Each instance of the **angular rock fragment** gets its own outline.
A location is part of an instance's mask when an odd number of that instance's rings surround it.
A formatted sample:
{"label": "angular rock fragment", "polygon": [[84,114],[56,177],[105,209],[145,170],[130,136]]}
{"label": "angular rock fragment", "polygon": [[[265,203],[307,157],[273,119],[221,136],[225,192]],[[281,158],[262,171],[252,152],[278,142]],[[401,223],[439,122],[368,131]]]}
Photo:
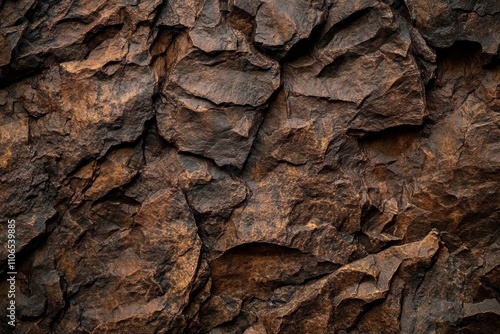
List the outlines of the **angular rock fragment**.
{"label": "angular rock fragment", "polygon": [[259,5],[255,15],[255,29],[254,42],[266,49],[277,50],[279,55],[285,54],[289,50],[297,43],[308,38],[315,27],[322,23],[329,5],[329,1],[303,0],[296,0],[286,3],[276,0],[265,0]]}
{"label": "angular rock fragment", "polygon": [[[423,86],[418,66],[410,52],[411,40],[409,34],[405,34],[388,6],[378,3],[372,7],[367,4],[358,8],[365,8],[358,12],[346,14],[352,21],[348,26],[341,20],[327,22],[320,45],[313,52],[287,65],[284,71],[284,87],[290,95],[320,98],[333,102],[340,101],[352,103],[357,109],[355,114],[348,113],[349,122],[348,129],[357,132],[376,132],[390,127],[421,124],[425,115],[425,104]],[[331,13],[337,9],[333,5]]]}
{"label": "angular rock fragment", "polygon": [[[219,45],[207,42],[205,51],[218,52],[217,56],[213,57],[197,48],[201,46],[192,43],[202,43],[191,35],[184,34],[178,37],[171,49],[177,55],[172,55],[167,66],[171,69],[163,91],[163,96],[156,108],[159,131],[166,140],[174,143],[180,151],[188,152],[204,156],[214,160],[218,166],[230,165],[241,168],[246,159],[259,125],[262,119],[266,103],[280,84],[279,67],[277,63],[255,52],[249,44],[233,35],[234,41]],[[219,30],[214,28],[207,31],[215,38],[225,38],[218,34]]]}
{"label": "angular rock fragment", "polygon": [[22,17],[27,11],[30,23],[25,30],[18,46],[15,51],[13,61],[5,68],[0,68],[0,79],[10,81],[16,77],[23,76],[25,72],[32,72],[38,68],[45,68],[57,63],[82,60],[87,57],[90,52],[104,41],[111,39],[122,31],[132,35],[134,31],[143,29],[154,20],[155,11],[160,4],[161,0],[143,1],[139,2],[135,5],[119,1],[107,1],[95,0],[82,3],[66,1],[53,3],[49,2],[38,2],[30,9],[29,1],[18,2],[20,7],[15,9],[9,3],[1,14],[8,17],[10,13],[14,12]]}
{"label": "angular rock fragment", "polygon": [[161,25],[174,27],[181,26],[191,28],[194,26],[198,14],[203,5],[203,1],[199,0],[187,1],[177,0],[172,1],[168,1],[161,10],[157,24]]}
{"label": "angular rock fragment", "polygon": [[447,0],[431,1],[423,1],[405,0],[412,18],[415,22],[416,26],[433,47],[446,48],[451,46],[457,41],[470,41],[477,42],[481,44],[485,53],[493,55],[498,53],[500,44],[500,37],[497,32],[500,30],[500,7],[497,1],[490,0],[473,2],[465,1],[451,1]]}
{"label": "angular rock fragment", "polygon": [[50,184],[49,176],[42,162],[34,157],[34,151],[31,145],[31,121],[26,113],[22,108],[13,89],[2,89],[0,95],[0,209],[5,220],[0,226],[0,252],[2,259],[6,259],[8,252],[7,244],[8,236],[7,220],[16,220],[16,250],[20,251],[47,232],[47,222],[58,214],[50,200],[54,189]]}
{"label": "angular rock fragment", "polygon": [[[229,220],[227,228],[213,249],[217,251],[223,251],[241,244],[252,242],[272,243],[295,248],[307,253],[311,253],[325,260],[335,263],[344,264],[349,259],[362,253],[353,242],[353,233],[359,229],[358,222],[360,211],[353,186],[348,179],[336,178],[328,174],[314,174],[313,170],[308,172],[312,174],[308,176],[301,173],[302,168],[281,163],[275,170],[258,181],[249,185],[252,195],[244,206],[236,208]],[[276,184],[282,185],[277,189]]]}
{"label": "angular rock fragment", "polygon": [[94,201],[102,197],[114,189],[118,188],[130,182],[135,175],[136,175],[142,159],[133,148],[123,148],[109,154],[99,168],[99,173],[89,188],[84,191],[84,196]]}
{"label": "angular rock fragment", "polygon": [[[266,301],[266,311],[282,304],[277,299],[284,287],[290,287],[292,292],[300,288],[299,286],[307,280],[322,276],[335,270],[338,266],[332,263],[324,262],[313,256],[301,252],[297,250],[270,244],[256,243],[239,246],[230,250],[210,263],[212,280],[211,292],[212,296],[202,310],[201,315],[204,326],[203,331],[208,331],[218,325],[211,316],[212,313],[223,313],[227,308],[226,304],[230,302],[236,305],[231,308],[236,308],[230,317],[225,318],[224,323],[234,319],[237,326],[248,327],[248,323],[252,321],[252,308],[258,307],[259,301]],[[274,313],[265,312],[257,315],[261,317],[272,316]],[[227,300],[228,302],[222,304],[219,300]],[[224,324],[219,328],[224,331]],[[239,266],[233,266],[236,262]],[[265,327],[269,329],[267,323]],[[297,303],[292,300],[291,303]]]}
{"label": "angular rock fragment", "polygon": [[11,60],[11,54],[14,49],[19,41],[26,25],[22,26],[18,26],[5,28],[0,28],[0,66],[4,66],[9,64]]}
{"label": "angular rock fragment", "polygon": [[[201,245],[196,232],[196,226],[181,191],[166,189],[155,193],[140,205],[119,203],[109,201],[96,205],[83,216],[75,212],[74,215],[81,216],[77,220],[69,215],[65,217],[60,228],[56,229],[51,236],[49,243],[52,252],[58,254],[57,269],[64,276],[65,294],[70,296],[65,307],[65,317],[58,324],[56,330],[61,333],[78,327],[88,331],[100,331],[119,332],[120,328],[137,329],[150,333],[166,327],[176,328],[177,333],[182,331],[184,321],[178,314],[187,305],[190,288],[194,283],[197,267],[190,264],[197,263]],[[72,247],[70,251],[51,241],[63,237],[67,229],[81,232],[66,239]],[[91,297],[95,294],[99,294],[98,300]]]}
{"label": "angular rock fragment", "polygon": [[[394,247],[380,253],[372,255],[342,267],[332,275],[334,298],[335,330],[347,330],[352,328],[366,305],[386,297],[391,288],[391,283],[394,279],[396,274],[405,275],[405,271],[418,269],[417,264],[430,265],[433,257],[439,249],[439,238],[436,232],[430,232],[422,241]],[[380,325],[382,319],[378,319]]]}

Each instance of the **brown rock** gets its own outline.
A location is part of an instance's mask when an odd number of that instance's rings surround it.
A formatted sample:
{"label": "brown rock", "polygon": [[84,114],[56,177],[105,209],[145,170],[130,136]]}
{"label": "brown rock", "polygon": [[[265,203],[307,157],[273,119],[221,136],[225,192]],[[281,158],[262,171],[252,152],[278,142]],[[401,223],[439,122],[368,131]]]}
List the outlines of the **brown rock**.
{"label": "brown rock", "polygon": [[[162,98],[157,106],[157,114],[160,133],[166,140],[174,143],[180,151],[197,154],[213,159],[218,166],[230,165],[241,168],[246,159],[259,125],[262,120],[265,104],[279,85],[279,73],[278,64],[259,54],[247,43],[241,39],[236,42],[236,35],[233,42],[217,44],[228,40],[216,29],[211,29],[206,33],[211,33],[215,44],[203,41],[202,51],[220,53],[215,59],[208,54],[199,50],[201,39],[193,38],[193,34],[183,34],[178,37],[171,49],[176,55],[167,54],[171,71],[164,88]],[[237,44],[242,45],[236,49]]]}
{"label": "brown rock", "polygon": [[280,54],[286,52],[298,42],[306,39],[310,36],[313,29],[323,22],[330,1],[304,0],[294,0],[285,4],[277,0],[268,0],[263,2],[259,5],[255,15],[255,29],[254,42],[259,45],[267,49],[274,50],[282,50]]}
{"label": "brown rock", "polygon": [[420,30],[428,41],[435,47],[443,48],[452,46],[454,42],[463,40],[477,42],[481,44],[485,53],[492,54],[497,54],[500,43],[500,38],[496,32],[500,28],[500,24],[498,18],[500,14],[500,6],[498,2],[489,0],[475,2],[439,0],[438,2],[405,0],[411,16],[415,23],[416,27]]}
{"label": "brown rock", "polygon": [[[58,1],[0,1],[0,263],[0,307],[6,310],[10,285],[6,278],[16,271],[16,333],[208,333],[212,334],[359,333],[495,333],[500,325],[500,209],[500,65],[500,6],[496,0],[397,0],[232,0]],[[15,219],[16,264],[8,263],[10,232],[6,222]],[[0,334],[14,331],[5,316],[0,323]]]}

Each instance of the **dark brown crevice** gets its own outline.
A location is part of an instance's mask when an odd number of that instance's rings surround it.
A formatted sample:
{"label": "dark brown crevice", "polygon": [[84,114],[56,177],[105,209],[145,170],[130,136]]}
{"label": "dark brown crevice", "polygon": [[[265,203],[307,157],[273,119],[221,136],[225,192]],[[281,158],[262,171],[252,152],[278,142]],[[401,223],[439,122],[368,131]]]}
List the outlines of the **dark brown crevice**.
{"label": "dark brown crevice", "polygon": [[322,40],[323,36],[322,32],[326,23],[324,21],[313,28],[308,38],[300,40],[296,43],[289,49],[284,57],[280,60],[280,64],[284,65],[284,64],[293,62],[298,59],[309,56],[313,53],[314,49],[317,47],[318,43]]}
{"label": "dark brown crevice", "polygon": [[86,34],[82,44],[86,46],[88,50],[86,54],[83,59],[87,59],[89,55],[94,49],[105,41],[114,38],[122,29],[124,25],[123,23],[118,23],[120,24],[116,24],[105,26],[96,26],[90,31]]}
{"label": "dark brown crevice", "polygon": [[400,125],[392,127],[387,128],[376,132],[359,129],[347,129],[347,135],[351,137],[355,138],[359,141],[361,145],[374,141],[382,139],[388,139],[395,136],[397,137],[402,136],[415,137],[419,134],[428,135],[427,130],[426,132],[428,120],[424,117],[424,122],[420,125]]}
{"label": "dark brown crevice", "polygon": [[392,2],[391,7],[392,11],[403,18],[406,22],[410,23],[414,23],[411,21],[413,21],[411,17],[410,11],[405,1],[406,0],[396,0]]}
{"label": "dark brown crevice", "polygon": [[167,0],[162,0],[160,4],[154,9],[155,13],[152,23],[153,28],[154,27],[158,27],[158,20],[159,20],[164,9],[167,5],[169,1]]}
{"label": "dark brown crevice", "polygon": [[64,317],[66,313],[70,306],[70,303],[72,296],[68,294],[67,289],[67,284],[65,279],[64,276],[60,276],[60,287],[63,294],[63,296],[64,304],[62,308],[56,312],[49,324],[49,328],[53,331],[54,331],[56,327]]}
{"label": "dark brown crevice", "polygon": [[340,21],[335,24],[326,31],[321,31],[321,39],[318,44],[321,48],[322,47],[329,43],[336,34],[340,31],[354,24],[358,21],[369,14],[369,12],[373,10],[372,8],[365,8],[360,10],[353,13],[347,17]]}
{"label": "dark brown crevice", "polygon": [[438,67],[437,72],[438,80],[442,80],[444,71],[456,69],[467,76],[474,75],[474,67],[478,66],[482,61],[480,60],[485,60],[487,56],[482,56],[482,48],[481,43],[469,41],[456,41],[453,45],[448,48],[442,49],[436,49],[437,63]]}
{"label": "dark brown crevice", "polygon": [[229,23],[233,28],[238,30],[242,32],[246,35],[249,40],[251,40],[253,34],[255,29],[255,22],[250,14],[239,8],[233,7],[232,11],[227,15],[227,19]]}
{"label": "dark brown crevice", "polygon": [[261,120],[258,124],[252,144],[249,150],[246,158],[239,172],[241,175],[248,169],[249,163],[256,151],[258,143],[257,144],[260,131],[265,121],[266,115],[274,102],[282,91],[283,89],[283,73],[281,70],[280,79],[280,87],[274,91],[272,95],[269,98],[266,103],[266,109],[262,111],[262,116]]}
{"label": "dark brown crevice", "polygon": [[44,71],[48,69],[48,67],[44,66],[24,69],[20,70],[14,69],[8,66],[4,67],[0,67],[0,89],[4,89],[11,85],[36,76],[40,74]]}
{"label": "dark brown crevice", "polygon": [[[36,250],[41,248],[46,242],[49,237],[55,229],[59,223],[61,219],[60,215],[57,212],[53,217],[49,218],[46,222],[44,222],[45,227],[45,231],[29,241],[27,244],[16,252],[16,267],[21,267],[25,261],[29,261],[29,259]],[[0,275],[0,279],[6,279],[6,273],[10,270],[7,270],[7,261],[5,258],[0,265],[1,270]]]}

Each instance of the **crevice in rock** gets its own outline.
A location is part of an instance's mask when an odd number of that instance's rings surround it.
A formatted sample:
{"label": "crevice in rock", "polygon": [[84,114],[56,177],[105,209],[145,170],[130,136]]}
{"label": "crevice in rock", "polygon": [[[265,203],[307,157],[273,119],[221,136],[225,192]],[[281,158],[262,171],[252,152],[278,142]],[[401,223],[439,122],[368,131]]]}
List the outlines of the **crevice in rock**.
{"label": "crevice in rock", "polygon": [[412,23],[413,20],[412,20],[411,16],[410,11],[405,1],[406,0],[396,0],[392,2],[391,7],[392,11],[402,17],[407,22]]}
{"label": "crevice in rock", "polygon": [[[21,267],[23,262],[27,260],[35,251],[44,245],[49,237],[55,229],[59,223],[61,219],[60,215],[56,213],[53,217],[49,218],[45,223],[45,232],[41,233],[32,239],[24,246],[16,252],[16,266]],[[0,263],[1,272],[0,275],[2,275],[1,279],[6,279],[5,275],[10,270],[7,270],[7,258]]]}
{"label": "crevice in rock", "polygon": [[308,38],[300,40],[290,48],[284,57],[280,60],[280,64],[290,63],[300,58],[310,56],[320,41],[323,37],[322,32],[326,23],[322,21],[322,23],[313,28]]}
{"label": "crevice in rock", "polygon": [[128,187],[132,185],[137,182],[140,176],[141,175],[137,174],[127,183],[117,188],[111,190],[107,193],[101,197],[93,201],[88,200],[91,202],[91,207],[108,202],[117,202],[131,206],[140,207],[141,203],[134,198],[126,195],[124,190]]}
{"label": "crevice in rock", "polygon": [[350,26],[355,24],[356,21],[361,20],[364,16],[368,15],[372,9],[371,7],[365,8],[357,11],[340,21],[335,24],[326,31],[322,32],[322,36],[321,41],[317,44],[321,47],[323,47],[330,42],[335,35],[340,31]]}
{"label": "crevice in rock", "polygon": [[426,135],[425,131],[427,126],[427,121],[425,118],[421,125],[400,125],[393,127],[387,128],[380,131],[375,132],[358,129],[348,129],[346,134],[351,137],[356,138],[361,144],[379,139],[380,138],[389,138],[392,136],[403,136],[410,135],[422,134]]}
{"label": "crevice in rock", "polygon": [[26,79],[31,78],[43,73],[43,72],[49,68],[46,66],[39,66],[41,67],[35,66],[34,68],[20,69],[21,70],[11,68],[8,64],[8,66],[1,68],[0,66],[0,89],[3,89],[11,85],[13,85]]}
{"label": "crevice in rock", "polygon": [[254,139],[250,148],[247,156],[240,170],[240,174],[243,174],[248,167],[249,162],[255,153],[257,149],[259,134],[263,124],[264,124],[267,114],[272,105],[282,91],[283,89],[283,71],[281,71],[280,78],[280,87],[274,91],[272,95],[269,98],[266,103],[267,107],[263,112],[262,118],[257,128]]}
{"label": "crevice in rock", "polygon": [[63,294],[64,305],[63,306],[60,310],[55,313],[52,319],[49,324],[49,328],[54,331],[56,327],[64,317],[66,313],[70,306],[71,297],[72,296],[68,295],[67,288],[67,284],[65,279],[64,276],[60,276],[60,287]]}
{"label": "crevice in rock", "polygon": [[105,41],[114,38],[122,29],[124,25],[123,23],[116,24],[105,26],[96,26],[90,31],[86,34],[82,44],[86,46],[88,51],[82,59],[87,59],[89,55],[94,49]]}
{"label": "crevice in rock", "polygon": [[155,13],[154,17],[152,21],[152,27],[158,27],[158,20],[159,20],[164,9],[167,5],[169,2],[169,0],[162,0],[160,4],[154,9]]}
{"label": "crevice in rock", "polygon": [[456,69],[456,70],[461,72],[465,75],[474,75],[474,68],[481,62],[481,58],[485,59],[482,53],[482,48],[481,43],[469,41],[456,41],[451,47],[443,49],[436,49],[437,62],[438,68],[438,79],[442,79],[444,71]]}

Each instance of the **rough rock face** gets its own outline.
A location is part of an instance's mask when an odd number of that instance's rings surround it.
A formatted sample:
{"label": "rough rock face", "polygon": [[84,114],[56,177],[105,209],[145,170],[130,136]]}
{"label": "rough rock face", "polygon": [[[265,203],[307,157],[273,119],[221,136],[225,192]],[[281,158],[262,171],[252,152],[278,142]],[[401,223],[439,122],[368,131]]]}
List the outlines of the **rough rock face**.
{"label": "rough rock face", "polygon": [[8,219],[16,221],[16,328],[2,315],[0,333],[209,333],[213,334],[342,333],[495,333],[500,327],[500,50],[500,3],[496,0],[145,0],[141,1],[0,0],[0,206],[1,308],[6,311],[8,286]]}

